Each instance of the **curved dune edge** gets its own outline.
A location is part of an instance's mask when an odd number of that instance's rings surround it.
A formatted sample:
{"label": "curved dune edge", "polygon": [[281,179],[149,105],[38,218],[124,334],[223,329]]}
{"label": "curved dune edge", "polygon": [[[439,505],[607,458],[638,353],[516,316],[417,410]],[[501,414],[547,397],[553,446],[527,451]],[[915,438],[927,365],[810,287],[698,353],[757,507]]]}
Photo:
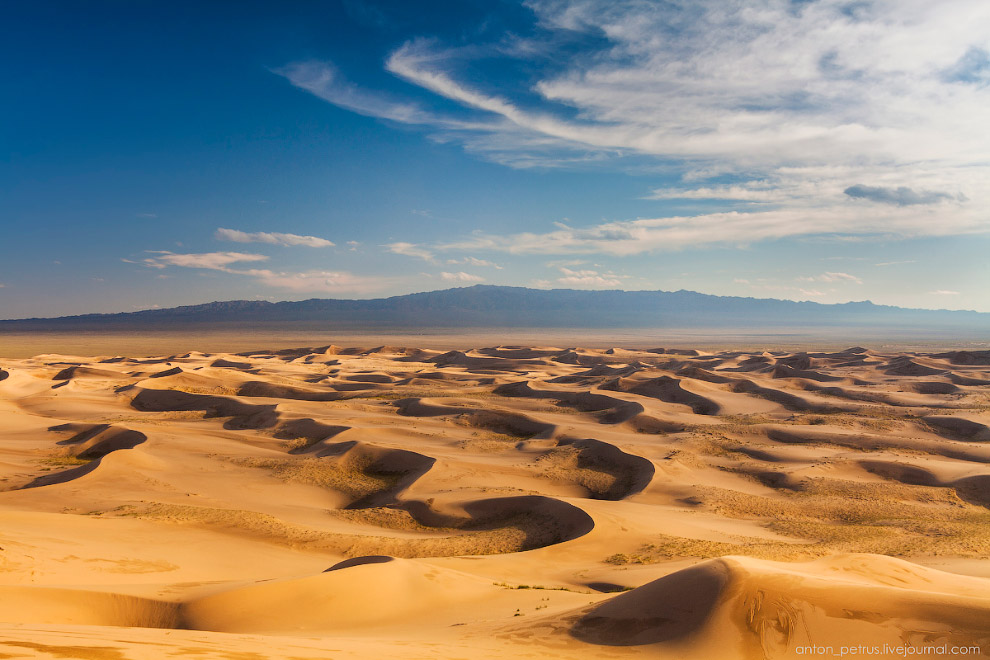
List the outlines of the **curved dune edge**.
{"label": "curved dune edge", "polygon": [[427,614],[440,608],[464,606],[489,595],[492,586],[490,582],[452,571],[438,569],[410,560],[395,559],[385,562],[365,563],[317,575],[291,580],[268,582],[227,591],[181,604],[183,627],[224,632],[345,631],[356,627],[380,625]]}
{"label": "curved dune edge", "polygon": [[[682,657],[703,657],[708,652],[719,658],[800,657],[809,646],[834,645],[836,654],[842,646],[975,646],[990,654],[990,581],[944,573],[881,555],[843,555],[792,565],[735,556],[711,560],[675,573],[581,611],[570,633],[585,643],[615,646],[654,645],[678,650]],[[851,653],[846,657],[865,657],[870,654]],[[935,657],[951,657],[946,652]]]}
{"label": "curved dune edge", "polygon": [[[448,352],[397,347],[347,348],[326,346],[238,354],[193,352],[158,358],[47,356],[0,362],[0,543],[0,623],[0,648],[0,656],[145,658],[145,646],[117,647],[112,639],[144,635],[175,656],[223,657],[224,645],[267,658],[362,657],[771,658],[801,657],[797,643],[983,640],[988,580],[954,574],[990,576],[990,386],[990,366],[981,352],[899,353],[856,348],[833,352],[641,350],[503,346]],[[308,635],[322,646],[290,653],[276,641]],[[200,646],[169,647],[172,632]],[[77,642],[58,634],[78,630]]]}
{"label": "curved dune edge", "polygon": [[[990,640],[990,580],[948,574],[884,556],[853,554],[800,563],[781,563],[734,556],[711,560],[675,572],[623,594],[609,596],[592,605],[501,627],[502,635],[526,641],[534,631],[549,631],[542,643],[559,644],[569,638],[579,643],[574,649],[604,647],[648,647],[684,658],[785,658],[805,656],[799,649],[839,639],[844,646],[961,646],[986,648]],[[423,619],[426,629],[450,627],[442,622],[492,597],[499,587],[481,578],[412,560],[372,557],[335,570],[306,577],[272,581],[220,590],[212,594],[175,603],[102,592],[34,587],[0,587],[0,618],[9,623],[128,626],[258,634],[349,631]]]}
{"label": "curved dune edge", "polygon": [[[571,469],[558,467],[557,471],[563,479],[569,479],[581,484],[589,491],[589,496],[595,499],[612,500],[620,500],[639,493],[649,486],[656,472],[654,464],[643,457],[625,452],[612,444],[590,438],[580,439],[563,437],[557,443],[556,448],[549,451],[540,459],[554,459],[557,452],[565,452],[564,464],[571,463]],[[572,454],[567,462],[566,453]]]}
{"label": "curved dune edge", "polygon": [[[347,531],[332,531],[285,522],[272,516],[244,510],[222,509],[157,503],[143,509],[129,511],[127,515],[174,525],[192,526],[305,551],[331,553],[347,557],[383,554],[406,558],[439,557],[517,553],[573,541],[591,532],[595,526],[595,520],[581,508],[557,499],[538,495],[473,500],[448,504],[441,510],[434,509],[431,502],[406,500],[387,507],[349,508],[337,511],[334,517],[361,525],[383,525],[381,530],[351,528]],[[408,533],[385,533],[393,529]]]}
{"label": "curved dune edge", "polygon": [[5,623],[20,623],[134,627],[279,634],[283,632],[349,630],[356,626],[371,626],[418,614],[425,614],[442,607],[456,607],[483,598],[496,590],[490,581],[406,559],[376,556],[353,559],[321,574],[218,589],[214,594],[182,601],[170,601],[89,590],[46,587],[0,586],[0,619]]}

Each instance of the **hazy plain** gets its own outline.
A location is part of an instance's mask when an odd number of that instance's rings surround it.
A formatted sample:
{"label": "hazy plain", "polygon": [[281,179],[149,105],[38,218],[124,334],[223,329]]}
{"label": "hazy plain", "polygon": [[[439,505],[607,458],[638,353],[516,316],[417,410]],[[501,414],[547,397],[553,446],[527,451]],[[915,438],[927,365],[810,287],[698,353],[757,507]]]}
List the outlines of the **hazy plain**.
{"label": "hazy plain", "polygon": [[707,350],[839,350],[856,344],[883,350],[947,350],[951,348],[978,350],[990,348],[990,338],[985,334],[882,328],[864,328],[852,331],[846,328],[614,328],[586,329],[564,328],[436,328],[397,327],[391,328],[333,327],[311,322],[283,322],[279,323],[242,323],[194,324],[185,327],[131,330],[115,328],[29,331],[0,329],[0,357],[21,358],[48,353],[90,356],[107,355],[148,356],[173,354],[193,350],[208,352],[236,352],[262,348],[279,349],[326,344],[365,346],[377,344],[404,345],[433,349],[460,349],[508,344],[636,348],[674,347]]}

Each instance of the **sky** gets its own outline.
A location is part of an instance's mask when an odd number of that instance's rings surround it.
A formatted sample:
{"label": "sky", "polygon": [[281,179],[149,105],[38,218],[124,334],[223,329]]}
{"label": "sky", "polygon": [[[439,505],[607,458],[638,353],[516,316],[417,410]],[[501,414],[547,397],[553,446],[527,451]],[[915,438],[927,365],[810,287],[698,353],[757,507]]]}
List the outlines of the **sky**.
{"label": "sky", "polygon": [[554,288],[699,291],[703,293],[837,303],[864,300],[904,307],[990,311],[990,8],[986,0],[528,0],[224,2],[26,1],[0,4],[0,319],[133,310],[236,299],[372,298],[479,284]]}

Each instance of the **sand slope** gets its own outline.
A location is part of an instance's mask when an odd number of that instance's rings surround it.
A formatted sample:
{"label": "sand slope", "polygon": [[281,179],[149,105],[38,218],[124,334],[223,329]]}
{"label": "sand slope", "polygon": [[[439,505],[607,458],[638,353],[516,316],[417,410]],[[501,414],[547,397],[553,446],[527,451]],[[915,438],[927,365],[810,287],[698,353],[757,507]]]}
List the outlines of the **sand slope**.
{"label": "sand slope", "polygon": [[154,658],[587,657],[768,658],[843,657],[903,657],[903,647],[930,648],[925,657],[990,657],[990,367],[982,353],[896,354],[860,349],[814,353],[754,353],[508,346],[446,351],[387,346],[360,348],[327,345],[293,350],[179,354],[155,358],[42,356],[0,362],[0,657]]}

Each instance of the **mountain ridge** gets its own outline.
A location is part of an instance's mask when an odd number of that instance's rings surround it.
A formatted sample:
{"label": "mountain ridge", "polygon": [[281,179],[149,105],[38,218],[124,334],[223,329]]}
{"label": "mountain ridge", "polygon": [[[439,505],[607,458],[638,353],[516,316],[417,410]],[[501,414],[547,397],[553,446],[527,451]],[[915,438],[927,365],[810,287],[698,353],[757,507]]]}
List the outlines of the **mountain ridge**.
{"label": "mountain ridge", "polygon": [[942,327],[948,326],[990,329],[990,313],[962,310],[932,310],[880,305],[867,301],[825,304],[815,302],[704,294],[692,291],[649,291],[542,289],[488,285],[462,287],[365,300],[313,298],[300,301],[267,301],[233,300],[129,312],[88,314],[58,317],[0,320],[0,329],[145,326],[152,323],[170,325],[256,321],[263,322],[319,321],[335,325],[371,324],[378,325],[545,327],[691,327],[841,325],[899,326],[910,323]]}

